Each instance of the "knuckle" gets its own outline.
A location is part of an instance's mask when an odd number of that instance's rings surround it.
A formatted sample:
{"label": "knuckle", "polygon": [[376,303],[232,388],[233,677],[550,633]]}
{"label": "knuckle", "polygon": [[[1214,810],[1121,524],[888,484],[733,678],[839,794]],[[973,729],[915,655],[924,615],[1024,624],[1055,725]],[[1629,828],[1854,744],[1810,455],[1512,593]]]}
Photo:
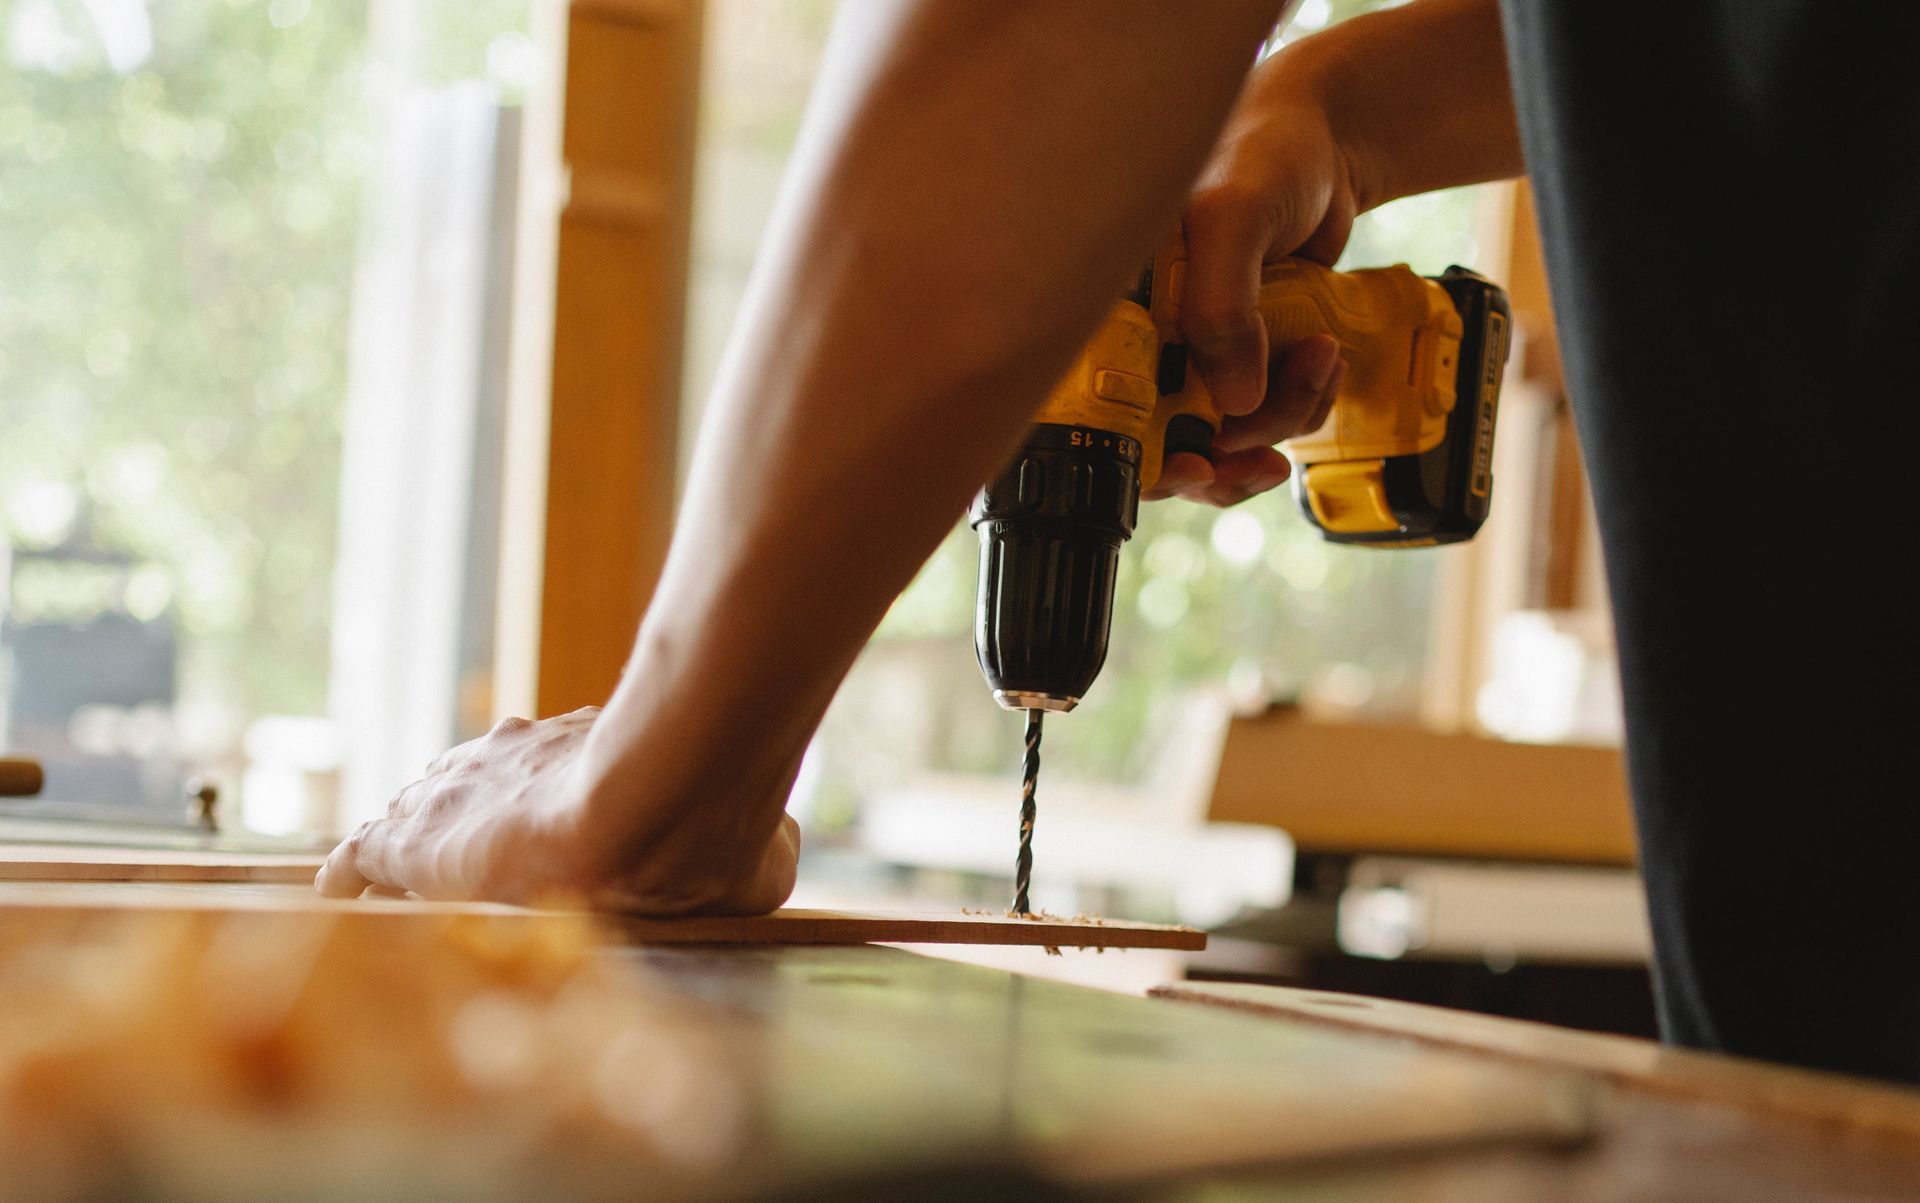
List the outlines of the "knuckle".
{"label": "knuckle", "polygon": [[1243,479],[1223,483],[1209,495],[1209,499],[1217,508],[1230,508],[1245,502],[1260,491],[1252,482]]}
{"label": "knuckle", "polygon": [[1198,291],[1190,295],[1182,309],[1179,326],[1182,334],[1190,344],[1204,350],[1221,350],[1251,345],[1256,337],[1257,321],[1252,309],[1233,296],[1210,292]]}
{"label": "knuckle", "polygon": [[1204,184],[1193,191],[1188,202],[1188,222],[1201,234],[1212,228],[1244,221],[1258,213],[1264,206],[1263,198],[1258,191],[1232,179],[1221,179]]}
{"label": "knuckle", "polygon": [[424,818],[431,818],[443,816],[451,810],[456,809],[465,791],[455,786],[447,788],[434,790],[423,799],[415,812],[416,816]]}
{"label": "knuckle", "polygon": [[491,730],[490,734],[496,737],[509,736],[528,729],[533,725],[531,721],[525,718],[517,716],[508,716],[498,721]]}
{"label": "knuckle", "polygon": [[388,819],[398,819],[406,817],[415,807],[424,791],[431,788],[428,783],[441,778],[429,777],[412,783],[401,790],[389,803],[388,812]]}

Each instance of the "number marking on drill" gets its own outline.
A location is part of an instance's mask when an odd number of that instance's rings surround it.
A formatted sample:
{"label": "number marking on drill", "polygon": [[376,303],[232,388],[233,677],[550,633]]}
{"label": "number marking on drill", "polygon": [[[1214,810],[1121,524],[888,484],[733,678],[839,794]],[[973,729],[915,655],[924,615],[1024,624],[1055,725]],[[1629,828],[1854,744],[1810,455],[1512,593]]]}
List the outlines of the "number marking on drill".
{"label": "number marking on drill", "polygon": [[1498,401],[1505,358],[1507,318],[1501,313],[1490,312],[1482,349],[1483,363],[1470,490],[1473,494],[1485,498],[1490,492],[1492,480],[1491,467]]}
{"label": "number marking on drill", "polygon": [[1092,449],[1096,447],[1113,450],[1125,458],[1135,458],[1139,451],[1137,443],[1129,437],[1105,432],[1089,430],[1075,430],[1070,432],[1068,440],[1070,446],[1078,448],[1082,447]]}

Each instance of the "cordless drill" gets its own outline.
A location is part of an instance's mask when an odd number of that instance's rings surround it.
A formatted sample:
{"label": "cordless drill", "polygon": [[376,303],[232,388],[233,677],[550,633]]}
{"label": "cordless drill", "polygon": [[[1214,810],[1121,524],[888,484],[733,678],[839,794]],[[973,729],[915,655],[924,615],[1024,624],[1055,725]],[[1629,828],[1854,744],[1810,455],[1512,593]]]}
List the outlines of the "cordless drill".
{"label": "cordless drill", "polygon": [[[1184,451],[1208,456],[1222,417],[1178,338],[1185,246],[1177,234],[1166,241],[1047,397],[1020,451],[978,496],[969,515],[981,543],[976,630],[976,655],[996,702],[1029,713],[1015,910],[1025,913],[1041,714],[1072,710],[1085,695],[1107,656],[1120,548],[1134,530],[1141,491],[1157,482],[1166,456]],[[1275,353],[1314,333],[1334,336],[1348,371],[1322,427],[1287,441],[1296,498],[1308,520],[1331,542],[1374,547],[1428,546],[1471,539],[1488,513],[1498,393],[1509,347],[1510,311],[1503,289],[1463,267],[1424,279],[1403,265],[1343,273],[1299,259],[1267,266],[1257,306]]]}

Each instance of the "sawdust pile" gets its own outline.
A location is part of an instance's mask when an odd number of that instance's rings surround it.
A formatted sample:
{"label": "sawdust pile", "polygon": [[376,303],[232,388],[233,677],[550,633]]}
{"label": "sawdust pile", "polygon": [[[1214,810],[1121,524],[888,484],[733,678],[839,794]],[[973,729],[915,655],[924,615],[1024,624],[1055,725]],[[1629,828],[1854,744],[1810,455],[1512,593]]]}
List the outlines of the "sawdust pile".
{"label": "sawdust pile", "polygon": [[[1103,918],[1087,915],[1083,913],[1077,914],[1070,919],[1043,910],[1023,913],[1008,908],[1004,917],[1026,920],[1041,923],[1068,924],[1079,926],[1104,926],[1106,922]],[[1061,946],[1045,945],[1046,955],[1053,957],[1064,956]],[[1103,946],[1096,946],[1092,949],[1098,954],[1103,954],[1107,949]],[[1083,952],[1086,946],[1079,946]]]}
{"label": "sawdust pile", "polygon": [[1005,917],[1044,923],[1069,924],[1080,926],[1105,926],[1107,921],[1103,918],[1080,913],[1068,918],[1045,911],[1019,912],[1008,908],[1004,913]]}
{"label": "sawdust pile", "polygon": [[0,1199],[76,1197],[311,1198],[388,1196],[401,1181],[441,1183],[468,1199],[524,1197],[534,1183],[590,1196],[614,1185],[669,1184],[729,1156],[744,1134],[746,1096],[727,1034],[712,1020],[609,958],[591,955],[597,940],[585,921],[556,916],[115,910],[15,912],[0,918],[0,1165]]}
{"label": "sawdust pile", "polygon": [[[1078,913],[1069,918],[1045,911],[1020,912],[1009,908],[1003,911],[995,911],[987,909],[974,909],[962,906],[959,912],[971,916],[997,916],[1043,924],[1059,924],[1100,927],[1107,926],[1109,921],[1103,917]],[[1063,956],[1062,946],[1046,945],[1045,950],[1048,956]],[[1097,954],[1103,954],[1108,950],[1106,946],[1094,945],[1090,950]],[[1188,931],[1198,930],[1190,927],[1180,926],[1175,930]],[[1084,952],[1089,946],[1077,945]]]}

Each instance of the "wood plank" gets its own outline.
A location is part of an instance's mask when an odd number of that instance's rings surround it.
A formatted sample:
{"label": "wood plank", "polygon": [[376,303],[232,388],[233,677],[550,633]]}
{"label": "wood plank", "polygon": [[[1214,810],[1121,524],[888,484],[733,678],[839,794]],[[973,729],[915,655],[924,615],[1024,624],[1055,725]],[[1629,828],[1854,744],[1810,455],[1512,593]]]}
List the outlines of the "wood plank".
{"label": "wood plank", "polygon": [[1286,830],[1300,853],[1398,853],[1628,865],[1636,852],[1622,756],[1616,748],[1523,744],[1381,724],[1317,721],[1296,707],[1278,707],[1262,715],[1235,718],[1230,724],[1207,816],[1214,821],[1267,823]]}
{"label": "wood plank", "polygon": [[701,0],[605,0],[567,9],[564,100],[530,127],[528,224],[544,261],[519,263],[527,309],[546,307],[549,328],[517,330],[515,350],[523,369],[511,401],[495,710],[538,718],[605,701],[617,683],[665,555],[673,523],[703,12]]}
{"label": "wood plank", "polygon": [[[361,914],[0,914],[0,982],[14,1039],[0,1044],[0,1163],[8,1166],[7,1197],[108,1197],[124,1182],[163,1198],[370,1197],[394,1194],[462,1199],[633,1198],[708,1199],[791,1197],[797,1183],[832,1183],[819,1198],[933,1198],[958,1166],[1024,1167],[1030,1179],[966,1197],[1036,1198],[1049,1180],[1123,1186],[1208,1170],[1501,1146],[1555,1156],[1587,1139],[1599,1117],[1594,1089],[1578,1079],[1321,1028],[1292,1031],[1256,1018],[1071,987],[874,948],[675,948],[599,957],[574,923],[533,938],[507,921],[440,918],[390,924]],[[870,1173],[909,1180],[861,1186]]]}
{"label": "wood plank", "polygon": [[723,943],[820,944],[900,943],[907,944],[971,944],[1056,947],[1143,948],[1197,951],[1206,948],[1207,935],[1197,929],[1096,918],[1017,918],[1000,914],[876,912],[784,908],[769,915],[753,917],[708,917],[661,920],[621,918],[621,932],[637,944]]}
{"label": "wood plank", "polygon": [[1643,1039],[1582,1031],[1431,1006],[1340,993],[1244,983],[1180,983],[1154,988],[1152,997],[1224,1007],[1292,1021],[1307,1020],[1408,1038],[1423,1043],[1587,1072],[1634,1089],[1686,1099],[1735,1105],[1745,1110],[1778,1114],[1831,1126],[1920,1140],[1920,1090],[1717,1054],[1668,1047]]}
{"label": "wood plank", "polygon": [[[1772,1123],[1740,1109],[1609,1090],[1586,1073],[1543,1069],[1382,1032],[1085,990],[876,948],[671,947],[588,959],[491,921],[380,922],[374,905],[337,904],[359,914],[331,924],[209,915],[199,922],[79,922],[0,912],[0,933],[21,956],[0,961],[14,1040],[0,1066],[0,1161],[21,1197],[94,1197],[129,1181],[166,1198],[372,1197],[394,1192],[462,1199],[623,1198],[762,1198],[811,1184],[820,1198],[933,1197],[1005,1172],[967,1197],[1052,1198],[1062,1182],[1094,1184],[1100,1197],[1291,1198],[1367,1203],[1407,1200],[1679,1199],[1912,1200],[1920,1144]],[[479,1061],[448,1020],[472,997],[533,1059]],[[291,887],[130,883],[112,894],[291,894]],[[70,1005],[94,1008],[100,1021],[56,1023]],[[102,888],[40,882],[54,893]],[[349,1159],[338,1150],[371,1130]]]}
{"label": "wood plank", "polygon": [[[1196,951],[1206,948],[1206,934],[1195,929],[1089,917],[1017,919],[998,914],[863,911],[785,908],[763,916],[652,919],[606,914],[594,916],[618,942],[634,945],[727,944],[775,945],[964,944],[1066,948],[1143,948]],[[544,911],[487,903],[440,903],[409,899],[330,900],[311,894],[312,861],[299,876],[271,865],[255,867],[238,862],[221,868],[229,876],[196,883],[176,874],[208,869],[207,864],[136,865],[122,855],[93,864],[84,860],[52,862],[53,868],[0,858],[0,906],[57,909],[265,910],[290,912],[414,916],[468,915],[578,918],[582,911]],[[131,874],[151,869],[149,876],[83,876],[90,870]],[[7,881],[8,871],[18,868],[23,875]]]}
{"label": "wood plank", "polygon": [[0,844],[0,881],[119,882],[261,882],[310,884],[325,858],[311,853],[245,853],[228,851],[106,847],[87,845]]}

